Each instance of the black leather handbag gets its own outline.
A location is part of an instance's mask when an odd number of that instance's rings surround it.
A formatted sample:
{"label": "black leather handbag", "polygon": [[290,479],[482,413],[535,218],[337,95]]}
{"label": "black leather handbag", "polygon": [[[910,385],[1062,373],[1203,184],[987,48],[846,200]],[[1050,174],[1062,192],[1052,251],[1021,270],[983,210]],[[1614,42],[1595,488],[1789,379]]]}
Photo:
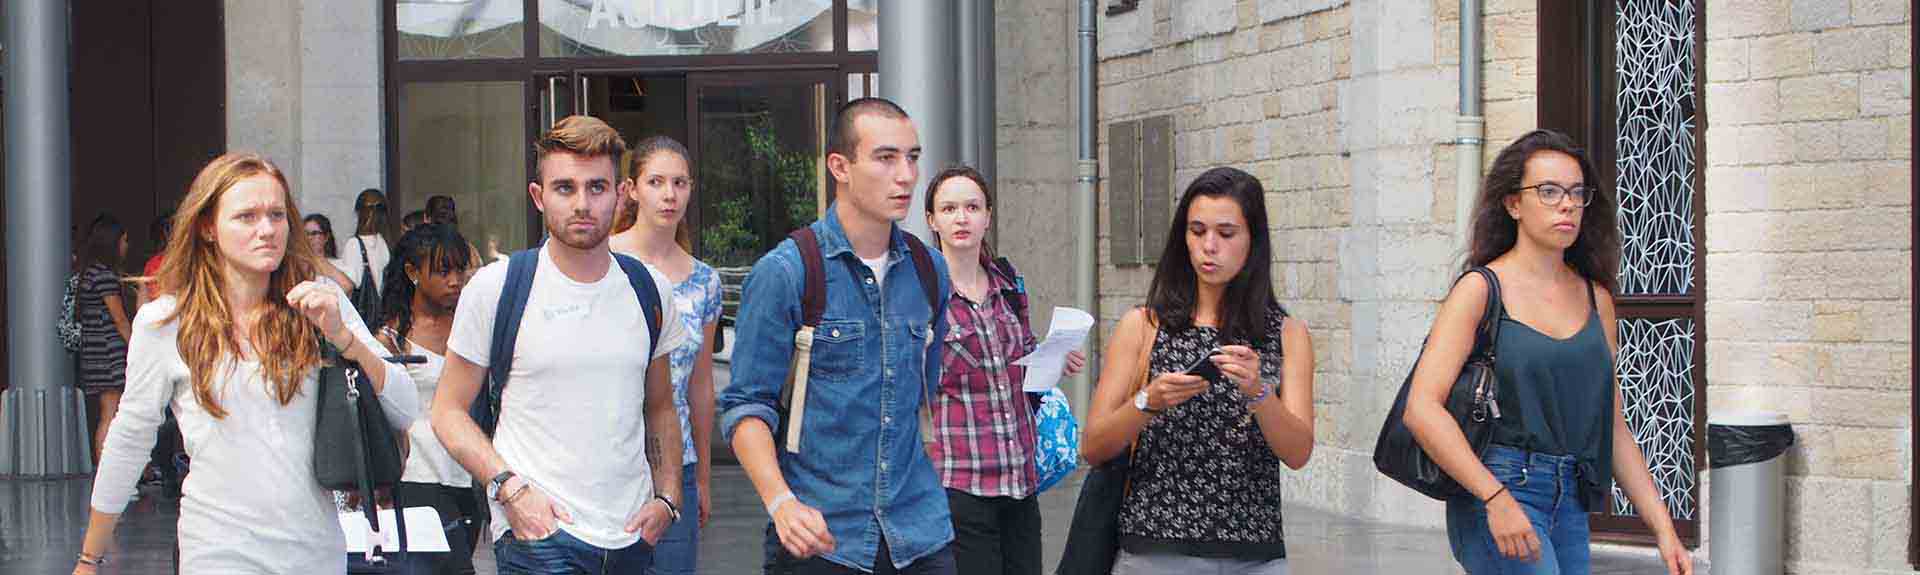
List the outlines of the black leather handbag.
{"label": "black leather handbag", "polygon": [[[380,530],[376,505],[376,489],[392,490],[400,481],[404,464],[398,432],[388,420],[375,394],[371,381],[354,362],[344,358],[336,348],[316,334],[321,348],[322,365],[318,373],[316,404],[317,412],[313,454],[315,480],[325,489],[359,493],[362,511],[373,530]],[[398,552],[403,564],[406,558],[404,508],[396,494],[393,501],[400,543]]]}
{"label": "black leather handbag", "polygon": [[[1481,274],[1489,284],[1486,309],[1477,330],[1472,350],[1445,399],[1446,411],[1460,428],[1476,455],[1482,455],[1491,440],[1493,424],[1502,417],[1497,402],[1498,381],[1495,372],[1495,345],[1499,331],[1502,302],[1500,284],[1496,275],[1485,266],[1476,266],[1468,272]],[[1373,454],[1374,463],[1381,473],[1425,495],[1443,501],[1471,494],[1439,467],[1418,443],[1403,419],[1413,374],[1410,370],[1381,429]]]}

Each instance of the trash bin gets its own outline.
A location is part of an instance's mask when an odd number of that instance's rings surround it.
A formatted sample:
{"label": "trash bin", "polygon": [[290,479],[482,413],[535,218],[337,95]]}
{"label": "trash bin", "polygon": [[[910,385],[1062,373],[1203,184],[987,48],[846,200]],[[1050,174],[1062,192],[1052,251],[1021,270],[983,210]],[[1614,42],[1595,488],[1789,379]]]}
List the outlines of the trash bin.
{"label": "trash bin", "polygon": [[1711,575],[1778,575],[1784,573],[1785,534],[1784,487],[1785,461],[1780,457],[1794,442],[1794,434],[1786,415],[1774,412],[1735,412],[1709,416],[1708,449],[1711,476],[1709,524]]}

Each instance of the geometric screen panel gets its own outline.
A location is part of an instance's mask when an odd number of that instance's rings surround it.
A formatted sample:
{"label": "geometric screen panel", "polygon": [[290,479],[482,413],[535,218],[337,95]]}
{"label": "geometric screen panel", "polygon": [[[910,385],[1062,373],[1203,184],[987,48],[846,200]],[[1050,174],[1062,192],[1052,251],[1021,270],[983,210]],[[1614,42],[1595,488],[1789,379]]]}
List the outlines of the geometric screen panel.
{"label": "geometric screen panel", "polygon": [[1696,3],[1690,0],[1623,0],[1616,3],[1615,40],[1618,180],[1615,185],[1622,236],[1622,257],[1619,279],[1619,295],[1686,295],[1692,291],[1697,244],[1693,233],[1696,156],[1694,134],[1697,108],[1695,98]]}
{"label": "geometric screen panel", "polygon": [[[1693,374],[1696,326],[1692,318],[1655,319],[1641,318],[1624,318],[1619,320],[1620,351],[1616,360],[1617,375],[1624,402],[1623,413],[1627,425],[1645,455],[1654,482],[1668,505],[1671,515],[1678,520],[1696,519],[1697,503],[1694,499],[1697,470],[1694,459],[1695,389]],[[1618,483],[1613,486],[1612,515],[1632,516],[1635,512]]]}

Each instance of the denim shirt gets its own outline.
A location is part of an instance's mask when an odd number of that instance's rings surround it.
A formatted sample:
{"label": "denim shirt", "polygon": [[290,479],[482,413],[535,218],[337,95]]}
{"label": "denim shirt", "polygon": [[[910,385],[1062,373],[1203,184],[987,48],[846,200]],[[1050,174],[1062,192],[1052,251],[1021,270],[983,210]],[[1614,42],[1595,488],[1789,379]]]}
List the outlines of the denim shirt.
{"label": "denim shirt", "polygon": [[[825,217],[811,225],[820,243],[826,278],[826,307],[814,338],[800,454],[776,447],[779,468],[798,501],[821,511],[837,546],[823,558],[838,564],[872,571],[883,536],[895,567],[904,567],[945,547],[954,537],[947,497],[921,440],[919,413],[927,390],[939,386],[942,347],[929,340],[929,334],[946,332],[943,310],[951,289],[944,259],[932,254],[942,305],[930,309],[909,252],[905,233],[894,225],[881,289],[876,287],[872,271],[856,257],[832,206]],[[802,322],[801,298],[805,272],[798,250],[788,238],[755,264],[743,287],[731,368],[731,383],[716,400],[728,442],[744,418],[758,418],[779,434],[779,399],[792,358],[794,338]]]}

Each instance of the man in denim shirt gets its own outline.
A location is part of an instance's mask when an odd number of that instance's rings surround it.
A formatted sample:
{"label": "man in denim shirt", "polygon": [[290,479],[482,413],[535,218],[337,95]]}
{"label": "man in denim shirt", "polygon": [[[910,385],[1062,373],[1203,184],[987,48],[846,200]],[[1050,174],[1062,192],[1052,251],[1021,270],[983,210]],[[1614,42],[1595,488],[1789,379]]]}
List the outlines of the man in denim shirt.
{"label": "man in denim shirt", "polygon": [[[954,535],[946,496],[921,441],[919,413],[928,390],[939,383],[940,348],[929,334],[945,332],[943,304],[930,309],[909,252],[907,235],[895,224],[907,216],[918,174],[920,147],[914,124],[898,106],[883,99],[865,98],[846,103],[838,112],[826,162],[835,182],[837,199],[823,219],[812,224],[824,262],[827,304],[813,340],[799,453],[777,446],[772,431],[781,427],[780,400],[802,319],[803,263],[793,240],[784,241],[757,262],[745,283],[736,328],[732,383],[718,399],[723,429],[771,516],[767,544],[769,573],[896,573],[953,575],[955,569],[949,544]],[[933,262],[940,295],[951,293],[944,260],[934,256]]]}

